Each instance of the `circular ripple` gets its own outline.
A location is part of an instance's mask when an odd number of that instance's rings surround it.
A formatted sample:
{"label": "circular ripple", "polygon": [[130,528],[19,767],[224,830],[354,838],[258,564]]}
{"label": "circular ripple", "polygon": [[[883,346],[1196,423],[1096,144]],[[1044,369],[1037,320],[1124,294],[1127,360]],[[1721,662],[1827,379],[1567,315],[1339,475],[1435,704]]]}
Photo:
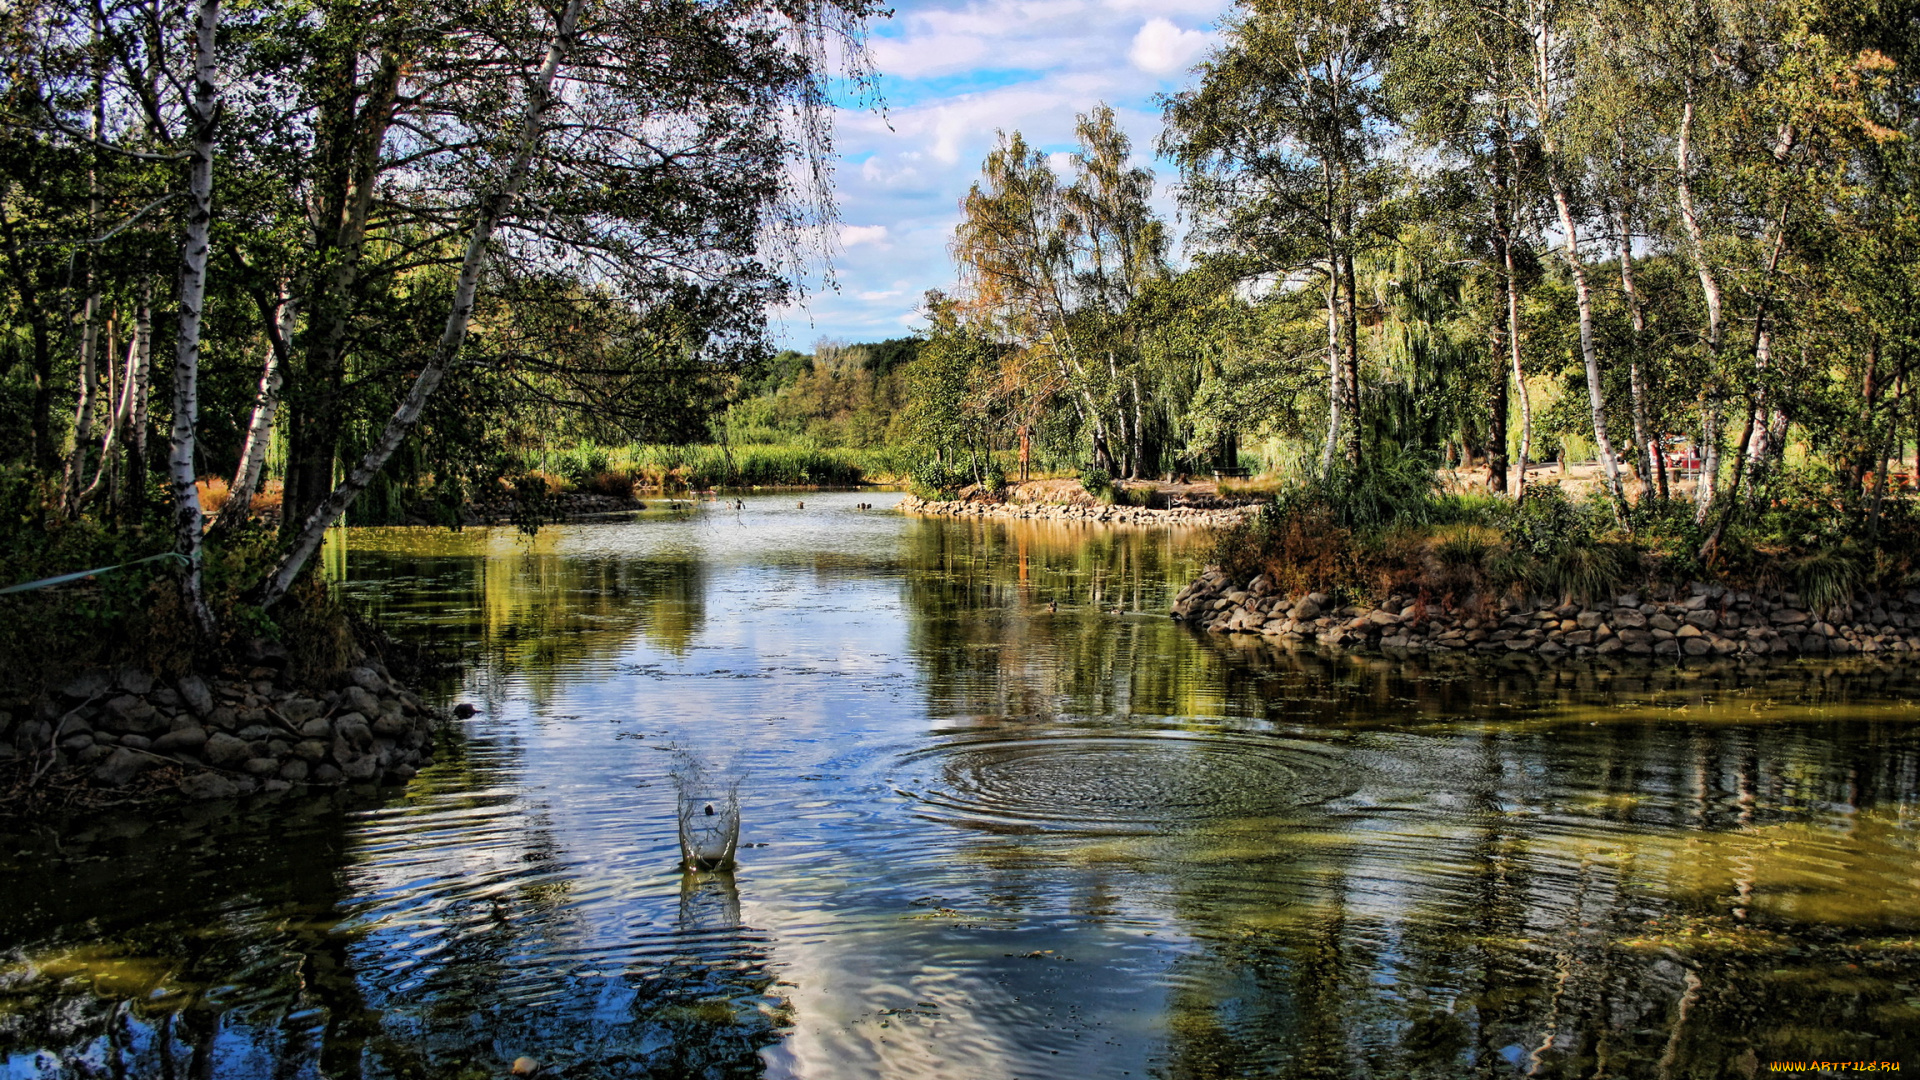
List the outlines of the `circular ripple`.
{"label": "circular ripple", "polygon": [[1351,767],[1334,748],[1311,743],[1246,736],[1155,733],[1134,735],[1062,736],[952,742],[907,754],[910,770],[900,777],[903,794],[921,800],[934,815],[1021,831],[1149,832],[1220,819],[1276,816],[1352,792]]}

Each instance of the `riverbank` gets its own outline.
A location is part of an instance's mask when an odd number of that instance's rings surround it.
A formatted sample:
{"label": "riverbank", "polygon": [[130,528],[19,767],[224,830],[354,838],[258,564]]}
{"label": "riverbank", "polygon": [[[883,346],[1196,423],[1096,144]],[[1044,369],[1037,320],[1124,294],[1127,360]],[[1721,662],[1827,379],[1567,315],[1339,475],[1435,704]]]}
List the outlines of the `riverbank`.
{"label": "riverbank", "polygon": [[1258,505],[1232,506],[1201,506],[1175,505],[1162,508],[1121,504],[1107,504],[1084,495],[1072,501],[1047,502],[1000,499],[979,493],[936,502],[907,494],[896,506],[903,513],[935,517],[1022,520],[1048,520],[1167,527],[1200,527],[1217,528],[1240,524],[1258,512]]}
{"label": "riverbank", "polygon": [[231,668],[213,679],[194,674],[164,681],[137,667],[87,670],[18,712],[0,711],[0,813],[64,806],[98,806],[179,798],[208,800],[287,791],[297,786],[402,783],[433,762],[433,736],[451,717],[393,681],[379,658],[367,657],[320,686],[294,686],[285,674],[285,652],[270,646],[258,651],[251,666]]}
{"label": "riverbank", "polygon": [[1448,608],[1402,592],[1380,602],[1341,604],[1323,592],[1298,594],[1276,589],[1265,574],[1238,583],[1216,565],[1177,595],[1171,616],[1212,633],[1257,635],[1280,642],[1399,653],[1439,652],[1496,654],[1525,653],[1551,659],[1597,657],[1758,660],[1799,656],[1883,655],[1889,658],[1920,654],[1920,590],[1869,597],[1815,611],[1793,592],[1746,592],[1698,582],[1657,596],[1628,593],[1588,603],[1480,595],[1472,602]]}

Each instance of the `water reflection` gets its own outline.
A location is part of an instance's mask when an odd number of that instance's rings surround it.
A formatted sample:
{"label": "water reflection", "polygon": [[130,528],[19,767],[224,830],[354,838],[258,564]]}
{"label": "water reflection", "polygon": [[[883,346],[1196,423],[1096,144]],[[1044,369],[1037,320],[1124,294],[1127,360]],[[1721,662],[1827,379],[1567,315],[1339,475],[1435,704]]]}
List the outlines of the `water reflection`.
{"label": "water reflection", "polygon": [[[234,813],[201,808],[157,823],[115,817],[7,831],[0,861],[0,1076],[498,1076],[521,1054],[569,1076],[1738,1077],[1778,1060],[1919,1060],[1920,748],[1911,676],[1857,666],[1568,668],[1321,655],[1190,633],[1157,614],[1193,570],[1199,537],[1061,525],[913,521],[851,509],[870,495],[827,496],[541,533],[356,530],[338,555],[348,588],[421,634],[465,644],[486,708],[397,801],[285,800]],[[737,874],[679,871],[674,750],[745,773]]]}

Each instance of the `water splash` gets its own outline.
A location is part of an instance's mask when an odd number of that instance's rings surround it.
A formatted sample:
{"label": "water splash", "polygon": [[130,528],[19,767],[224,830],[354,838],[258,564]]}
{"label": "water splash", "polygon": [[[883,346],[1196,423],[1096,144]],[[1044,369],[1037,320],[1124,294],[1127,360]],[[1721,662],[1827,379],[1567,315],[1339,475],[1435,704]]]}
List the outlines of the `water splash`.
{"label": "water splash", "polygon": [[677,792],[678,834],[683,868],[692,871],[726,871],[733,869],[738,841],[740,818],[738,791],[743,776],[736,772],[716,770],[691,752],[682,749],[675,754],[675,761],[670,774]]}

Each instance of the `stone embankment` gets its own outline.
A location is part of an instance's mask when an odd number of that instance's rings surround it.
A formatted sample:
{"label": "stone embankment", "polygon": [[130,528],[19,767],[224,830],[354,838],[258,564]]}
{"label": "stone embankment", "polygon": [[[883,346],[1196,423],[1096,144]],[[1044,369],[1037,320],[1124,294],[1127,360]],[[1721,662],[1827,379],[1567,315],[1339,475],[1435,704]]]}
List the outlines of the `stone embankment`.
{"label": "stone embankment", "polygon": [[409,691],[393,685],[376,659],[342,673],[335,687],[321,692],[284,687],[277,667],[267,665],[213,680],[190,674],[167,684],[136,668],[85,672],[20,716],[0,711],[0,763],[10,763],[30,780],[123,789],[147,772],[159,769],[188,798],[208,799],[284,791],[295,786],[404,781],[432,762],[433,732],[448,718]]}
{"label": "stone embankment", "polygon": [[1083,503],[1035,503],[992,501],[984,499],[924,500],[908,494],[896,506],[901,512],[941,517],[1040,520],[1159,526],[1225,527],[1239,523],[1259,510],[1258,505],[1232,506],[1173,506],[1166,509],[1125,505],[1107,505],[1090,499]]}
{"label": "stone embankment", "polygon": [[1815,655],[1920,653],[1920,591],[1872,598],[1813,612],[1793,593],[1757,594],[1698,583],[1662,600],[1631,593],[1588,604],[1498,600],[1447,611],[1407,595],[1392,595],[1383,603],[1338,605],[1324,593],[1288,595],[1275,588],[1264,575],[1240,585],[1217,568],[1211,568],[1177,596],[1172,616],[1213,632],[1261,635],[1280,642],[1387,651],[1428,652],[1526,653],[1544,657],[1711,657],[1751,659]]}

